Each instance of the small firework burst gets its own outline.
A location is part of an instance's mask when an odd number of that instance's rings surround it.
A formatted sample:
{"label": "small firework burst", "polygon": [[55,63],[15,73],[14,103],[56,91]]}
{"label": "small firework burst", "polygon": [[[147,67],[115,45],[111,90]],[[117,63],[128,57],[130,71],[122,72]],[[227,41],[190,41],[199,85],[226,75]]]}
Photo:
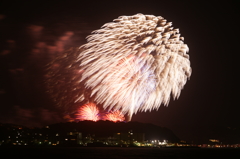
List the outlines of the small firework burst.
{"label": "small firework burst", "polygon": [[90,103],[86,104],[80,107],[77,114],[76,113],[77,117],[76,119],[80,120],[81,121],[85,120],[98,121],[99,119],[99,110],[95,104],[93,103]]}
{"label": "small firework burst", "polygon": [[116,111],[107,113],[104,117],[104,120],[110,120],[108,121],[119,122],[117,121],[121,122],[125,120],[125,118],[123,114],[119,111],[118,110]]}

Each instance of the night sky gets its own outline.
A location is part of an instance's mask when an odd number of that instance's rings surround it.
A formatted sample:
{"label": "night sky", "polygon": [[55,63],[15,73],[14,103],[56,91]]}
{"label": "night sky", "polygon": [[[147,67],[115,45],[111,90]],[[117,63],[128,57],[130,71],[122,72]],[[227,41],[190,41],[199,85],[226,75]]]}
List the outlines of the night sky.
{"label": "night sky", "polygon": [[173,28],[179,28],[181,35],[185,38],[184,42],[188,45],[192,70],[192,74],[190,80],[186,84],[178,100],[171,99],[168,107],[161,106],[158,111],[146,112],[139,112],[133,116],[132,121],[151,123],[171,129],[180,139],[191,141],[197,141],[210,136],[213,127],[222,127],[235,128],[240,126],[239,121],[239,106],[238,102],[239,74],[237,58],[239,58],[239,32],[238,28],[239,12],[239,5],[233,1],[213,1],[209,2],[197,1],[167,1],[157,0],[139,1],[123,0],[119,1],[101,0],[94,0],[86,2],[84,0],[74,1],[34,1],[30,2],[24,1],[3,1],[0,2],[0,122],[5,123],[12,123],[33,126],[41,126],[48,124],[64,121],[61,110],[55,108],[48,97],[44,90],[43,81],[45,65],[60,54],[64,48],[80,46],[86,42],[85,37],[91,33],[91,31],[98,29],[104,24],[113,20],[122,15],[132,15],[140,13],[164,17],[168,21],[173,23]]}

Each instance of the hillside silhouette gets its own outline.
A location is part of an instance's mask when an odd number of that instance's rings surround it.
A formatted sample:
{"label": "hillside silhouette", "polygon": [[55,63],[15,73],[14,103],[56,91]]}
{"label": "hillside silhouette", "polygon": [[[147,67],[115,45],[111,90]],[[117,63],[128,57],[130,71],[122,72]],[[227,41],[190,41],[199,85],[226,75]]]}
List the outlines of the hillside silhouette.
{"label": "hillside silhouette", "polygon": [[49,129],[53,131],[60,132],[64,132],[75,131],[80,132],[85,136],[88,134],[93,134],[98,137],[104,137],[111,136],[115,133],[126,133],[130,131],[133,133],[144,133],[145,135],[145,139],[148,140],[167,140],[171,142],[179,142],[180,140],[170,129],[151,124],[146,123],[134,122],[119,122],[115,123],[110,121],[99,121],[95,122],[91,121],[79,121],[81,122],[76,122],[60,123],[49,125]]}

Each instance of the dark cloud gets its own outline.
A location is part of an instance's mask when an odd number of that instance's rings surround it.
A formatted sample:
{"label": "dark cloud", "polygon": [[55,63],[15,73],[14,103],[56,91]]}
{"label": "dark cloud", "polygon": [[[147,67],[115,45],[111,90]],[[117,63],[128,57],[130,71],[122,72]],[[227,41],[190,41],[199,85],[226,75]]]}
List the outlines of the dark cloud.
{"label": "dark cloud", "polygon": [[21,125],[25,126],[36,127],[41,127],[46,125],[65,121],[61,115],[61,113],[48,110],[49,109],[41,108],[29,108],[29,109],[18,106],[14,106],[11,111],[11,113],[7,114],[7,117],[2,117],[0,118],[0,122],[7,123],[12,123]]}

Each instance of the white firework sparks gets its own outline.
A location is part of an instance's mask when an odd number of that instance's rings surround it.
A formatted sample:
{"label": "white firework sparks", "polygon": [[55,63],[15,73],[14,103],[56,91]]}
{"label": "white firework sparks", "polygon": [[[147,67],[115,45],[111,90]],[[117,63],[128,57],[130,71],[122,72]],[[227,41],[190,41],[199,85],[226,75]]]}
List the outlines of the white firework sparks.
{"label": "white firework sparks", "polygon": [[188,46],[183,41],[183,37],[180,37],[179,30],[172,27],[172,23],[166,21],[163,17],[150,15],[137,14],[132,16],[121,16],[112,22],[104,24],[101,29],[93,31],[91,35],[87,37],[88,42],[84,45],[80,47],[81,50],[77,60],[81,63],[80,69],[85,71],[82,74],[81,81],[87,89],[91,90],[91,96],[96,103],[102,104],[105,109],[112,110],[119,110],[130,117],[135,113],[139,111],[149,111],[159,108],[161,104],[168,105],[172,93],[174,99],[179,97],[180,93],[191,74],[191,70],[188,52]]}

